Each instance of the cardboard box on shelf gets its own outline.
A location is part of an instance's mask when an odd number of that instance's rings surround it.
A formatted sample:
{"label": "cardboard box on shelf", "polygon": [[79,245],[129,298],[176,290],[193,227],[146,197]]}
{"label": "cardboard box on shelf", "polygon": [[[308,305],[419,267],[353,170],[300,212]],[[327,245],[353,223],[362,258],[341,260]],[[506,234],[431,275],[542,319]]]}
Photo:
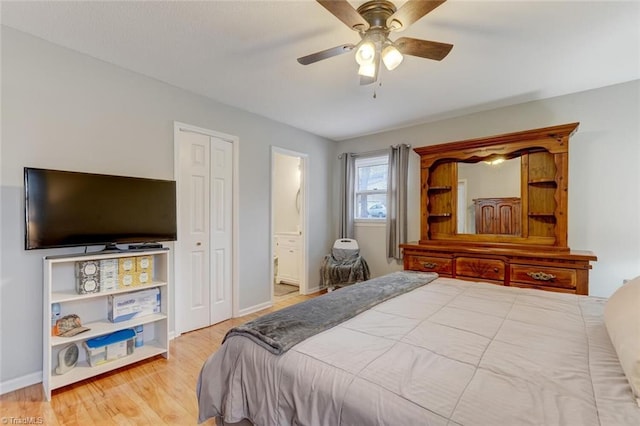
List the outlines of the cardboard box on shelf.
{"label": "cardboard box on shelf", "polygon": [[145,256],[137,256],[136,259],[136,271],[140,273],[141,272],[146,272],[152,275],[153,267],[153,256],[147,255],[143,255]]}
{"label": "cardboard box on shelf", "polygon": [[136,256],[136,280],[139,285],[146,285],[151,283],[153,278],[153,256]]}
{"label": "cardboard box on shelf", "polygon": [[108,297],[108,319],[112,322],[119,322],[128,320],[135,318],[160,312],[161,300],[160,292],[158,288],[149,289],[114,295]]}
{"label": "cardboard box on shelf", "polygon": [[118,259],[104,259],[100,261],[100,292],[107,292],[116,290],[118,287]]}
{"label": "cardboard box on shelf", "polygon": [[75,264],[75,269],[76,291],[79,294],[95,293],[100,291],[100,261],[91,260],[89,261],[77,261]]}
{"label": "cardboard box on shelf", "polygon": [[132,287],[138,285],[136,274],[136,264],[135,257],[124,257],[118,259],[118,288],[120,289]]}

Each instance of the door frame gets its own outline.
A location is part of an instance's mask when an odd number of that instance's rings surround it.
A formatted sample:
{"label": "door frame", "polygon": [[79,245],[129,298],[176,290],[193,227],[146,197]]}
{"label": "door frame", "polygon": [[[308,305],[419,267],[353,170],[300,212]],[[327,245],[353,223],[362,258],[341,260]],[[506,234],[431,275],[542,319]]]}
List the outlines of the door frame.
{"label": "door frame", "polygon": [[[232,258],[231,262],[232,272],[232,317],[237,317],[239,310],[239,278],[238,274],[239,268],[239,224],[237,219],[239,214],[239,137],[180,122],[174,121],[174,168],[173,172],[174,180],[178,180],[180,165],[179,146],[178,142],[180,131],[187,131],[224,140],[232,144],[232,220],[232,245],[231,250]],[[179,309],[184,293],[184,287],[176,278],[181,276],[180,272],[181,248],[180,234],[174,244],[172,276],[174,292],[172,300],[174,301],[173,318],[174,338],[182,333],[181,324],[181,317]],[[180,223],[180,195],[179,191],[180,185],[176,185],[177,215],[177,222]]]}
{"label": "door frame", "polygon": [[[308,187],[309,181],[308,176],[309,162],[309,158],[308,154],[295,151],[271,145],[271,152],[270,194],[270,259],[273,259],[275,254],[274,238],[275,232],[275,189],[274,185],[275,177],[275,155],[278,154],[300,158],[301,174],[300,173],[301,185],[301,199],[300,232],[301,262],[300,266],[301,270],[299,289],[299,293],[304,295],[308,294],[308,240],[307,236],[308,232]],[[273,282],[274,272],[274,262],[270,261],[270,286],[271,302],[274,303],[274,287]]]}

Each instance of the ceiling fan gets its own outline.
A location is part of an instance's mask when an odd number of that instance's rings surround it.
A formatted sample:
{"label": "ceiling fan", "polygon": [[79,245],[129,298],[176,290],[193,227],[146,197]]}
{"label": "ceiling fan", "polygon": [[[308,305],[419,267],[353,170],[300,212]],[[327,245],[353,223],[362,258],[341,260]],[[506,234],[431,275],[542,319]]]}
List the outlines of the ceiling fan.
{"label": "ceiling fan", "polygon": [[394,41],[389,39],[389,33],[402,31],[447,0],[408,0],[398,10],[392,2],[384,0],[374,0],[366,2],[355,10],[346,0],[316,0],[326,9],[350,28],[360,34],[362,40],[356,44],[345,44],[304,56],[297,59],[300,64],[307,65],[351,51],[356,50],[355,58],[359,65],[360,85],[373,84],[377,80],[381,59],[388,70],[393,70],[403,61],[403,55],[410,55],[439,61],[446,57],[454,45],[406,37],[399,38]]}

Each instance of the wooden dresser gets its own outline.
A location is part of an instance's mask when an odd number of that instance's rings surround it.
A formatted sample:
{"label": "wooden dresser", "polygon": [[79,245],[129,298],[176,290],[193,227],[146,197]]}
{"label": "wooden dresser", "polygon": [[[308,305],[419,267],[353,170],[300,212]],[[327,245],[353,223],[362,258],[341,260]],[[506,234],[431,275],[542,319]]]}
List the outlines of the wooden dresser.
{"label": "wooden dresser", "polygon": [[[442,276],[471,280],[478,280],[502,285],[524,287],[587,295],[588,289],[590,263],[598,259],[592,252],[571,250],[567,244],[568,214],[568,139],[578,127],[578,122],[564,125],[418,148],[414,149],[421,157],[421,233],[419,242],[400,245],[404,252],[404,269],[437,272]],[[519,179],[520,197],[481,197],[461,201],[458,191],[458,162],[475,163],[496,158],[520,160],[520,176],[508,176],[505,180]],[[475,210],[475,233],[457,232],[461,228],[460,221],[467,210]]]}
{"label": "wooden dresser", "polygon": [[545,290],[588,295],[588,273],[591,268],[590,261],[595,261],[596,257],[591,252],[567,252],[549,253],[523,250],[503,249],[485,249],[460,246],[440,246],[432,247],[420,244],[404,244],[404,269],[429,272],[436,272],[441,276],[490,282],[495,284],[542,289]]}

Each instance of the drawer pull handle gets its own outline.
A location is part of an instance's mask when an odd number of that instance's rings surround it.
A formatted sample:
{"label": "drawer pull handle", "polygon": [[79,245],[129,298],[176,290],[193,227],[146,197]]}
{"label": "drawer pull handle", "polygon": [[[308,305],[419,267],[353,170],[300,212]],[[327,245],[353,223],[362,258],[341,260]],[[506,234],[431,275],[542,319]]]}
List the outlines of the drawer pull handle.
{"label": "drawer pull handle", "polygon": [[496,267],[492,270],[496,273],[500,272],[499,271],[499,268],[497,267]]}
{"label": "drawer pull handle", "polygon": [[428,269],[432,269],[436,267],[439,264],[431,262],[425,262],[427,263],[423,263],[423,267]]}
{"label": "drawer pull handle", "polygon": [[542,272],[529,272],[526,274],[535,280],[542,281],[551,281],[555,279],[556,277],[555,275]]}

